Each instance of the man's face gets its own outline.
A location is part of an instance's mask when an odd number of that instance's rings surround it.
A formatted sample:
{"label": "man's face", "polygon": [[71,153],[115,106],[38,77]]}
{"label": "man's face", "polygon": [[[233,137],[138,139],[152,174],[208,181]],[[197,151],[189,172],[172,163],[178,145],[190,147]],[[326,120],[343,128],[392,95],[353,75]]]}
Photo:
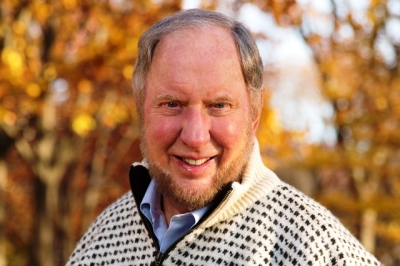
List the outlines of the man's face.
{"label": "man's face", "polygon": [[163,201],[174,204],[184,211],[189,211],[200,208],[211,202],[222,187],[232,181],[239,181],[251,151],[258,119],[252,120],[248,93],[241,69],[237,48],[229,32],[218,27],[178,31],[165,37],[157,46],[147,78],[142,142],[145,156],[149,163],[150,174],[155,180],[163,196]]}

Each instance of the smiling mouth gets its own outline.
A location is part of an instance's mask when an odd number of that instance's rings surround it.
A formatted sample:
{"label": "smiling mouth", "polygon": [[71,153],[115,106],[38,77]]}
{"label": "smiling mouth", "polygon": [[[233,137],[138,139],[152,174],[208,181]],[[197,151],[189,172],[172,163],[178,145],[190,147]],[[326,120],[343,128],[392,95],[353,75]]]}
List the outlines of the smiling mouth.
{"label": "smiling mouth", "polygon": [[215,157],[212,157],[201,159],[196,160],[192,159],[185,158],[181,157],[179,157],[181,160],[190,165],[197,166],[199,166],[205,163],[213,158]]}

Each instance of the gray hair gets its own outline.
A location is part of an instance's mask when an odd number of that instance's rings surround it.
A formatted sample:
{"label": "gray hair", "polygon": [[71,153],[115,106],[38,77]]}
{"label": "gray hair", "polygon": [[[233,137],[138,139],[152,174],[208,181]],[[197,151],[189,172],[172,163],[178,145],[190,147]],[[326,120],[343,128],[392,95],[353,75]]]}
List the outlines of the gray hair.
{"label": "gray hair", "polygon": [[249,30],[242,24],[229,17],[217,12],[199,9],[191,9],[176,13],[170,16],[165,18],[154,25],[141,36],[138,46],[138,54],[133,75],[133,88],[139,119],[143,122],[144,115],[143,108],[145,98],[146,80],[156,47],[161,40],[172,33],[183,29],[216,26],[227,29],[231,34],[237,46],[243,75],[244,79],[249,90],[249,94],[252,108],[252,115],[256,114],[261,104],[262,87],[263,77],[263,66],[258,49],[252,36]]}

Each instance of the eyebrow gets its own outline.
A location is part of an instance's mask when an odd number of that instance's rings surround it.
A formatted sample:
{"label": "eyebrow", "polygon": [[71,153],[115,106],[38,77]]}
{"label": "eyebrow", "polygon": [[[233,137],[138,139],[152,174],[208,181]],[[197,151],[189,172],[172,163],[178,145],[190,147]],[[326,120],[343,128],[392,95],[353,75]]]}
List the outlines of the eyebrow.
{"label": "eyebrow", "polygon": [[228,96],[221,96],[223,97],[219,97],[211,100],[212,103],[227,102],[235,102],[235,101],[232,97]]}
{"label": "eyebrow", "polygon": [[157,101],[181,101],[181,99],[179,97],[175,96],[165,93],[166,94],[161,94],[156,96],[154,100]]}
{"label": "eyebrow", "polygon": [[[153,102],[170,101],[174,101],[181,102],[183,101],[180,97],[171,95],[172,94],[164,93],[159,95],[158,95],[154,98]],[[211,99],[207,102],[211,103],[216,103],[227,102],[234,103],[238,101],[228,95],[224,96],[218,97],[217,98]]]}

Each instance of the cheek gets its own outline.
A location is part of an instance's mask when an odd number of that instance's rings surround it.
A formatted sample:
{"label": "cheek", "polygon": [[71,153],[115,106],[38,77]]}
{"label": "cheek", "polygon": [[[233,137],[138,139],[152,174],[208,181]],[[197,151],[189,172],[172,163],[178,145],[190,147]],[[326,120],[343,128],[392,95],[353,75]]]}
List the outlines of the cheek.
{"label": "cheek", "polygon": [[178,121],[172,121],[167,118],[163,117],[159,119],[145,119],[146,136],[146,140],[148,148],[151,147],[157,149],[164,148],[172,145],[176,138],[179,133],[179,125]]}
{"label": "cheek", "polygon": [[216,121],[212,124],[211,131],[211,135],[214,140],[221,146],[226,150],[234,149],[242,142],[246,140],[247,130],[248,124],[247,120],[243,119],[227,119],[222,121]]}

